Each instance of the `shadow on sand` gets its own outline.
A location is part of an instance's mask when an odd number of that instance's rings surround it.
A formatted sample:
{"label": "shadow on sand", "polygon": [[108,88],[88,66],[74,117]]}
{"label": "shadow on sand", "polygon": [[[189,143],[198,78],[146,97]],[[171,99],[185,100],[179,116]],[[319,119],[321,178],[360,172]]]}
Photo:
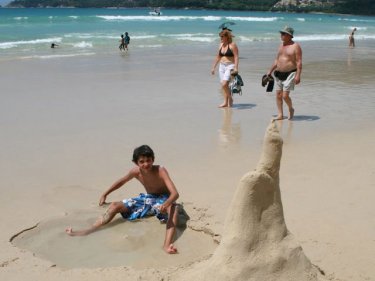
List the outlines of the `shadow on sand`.
{"label": "shadow on sand", "polygon": [[247,109],[251,109],[257,105],[255,104],[243,103],[241,104],[233,104],[232,108],[234,109],[243,110]]}

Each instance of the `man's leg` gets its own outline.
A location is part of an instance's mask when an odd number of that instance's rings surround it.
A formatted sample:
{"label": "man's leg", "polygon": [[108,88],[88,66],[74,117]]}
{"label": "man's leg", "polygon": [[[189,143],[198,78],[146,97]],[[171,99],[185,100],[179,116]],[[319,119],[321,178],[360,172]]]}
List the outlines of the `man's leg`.
{"label": "man's leg", "polygon": [[282,120],[283,118],[283,92],[281,90],[277,90],[279,91],[276,91],[276,101],[278,112],[278,114],[276,118],[274,119],[277,120]]}
{"label": "man's leg", "polygon": [[124,206],[123,202],[113,202],[102,216],[98,218],[96,222],[89,228],[84,230],[75,231],[70,227],[66,228],[66,233],[71,236],[84,236],[89,234],[95,231],[112,220],[117,213],[121,213],[126,212],[128,211],[126,207]]}
{"label": "man's leg", "polygon": [[173,203],[168,209],[168,219],[166,227],[166,232],[164,244],[164,249],[167,253],[172,254],[176,254],[177,252],[177,248],[173,245],[173,241],[176,229],[177,222],[178,218],[178,208],[177,204]]}
{"label": "man's leg", "polygon": [[292,103],[292,101],[289,95],[290,92],[288,91],[284,91],[282,94],[282,96],[284,100],[288,107],[289,111],[289,115],[288,120],[291,120],[293,118],[294,114],[294,109]]}

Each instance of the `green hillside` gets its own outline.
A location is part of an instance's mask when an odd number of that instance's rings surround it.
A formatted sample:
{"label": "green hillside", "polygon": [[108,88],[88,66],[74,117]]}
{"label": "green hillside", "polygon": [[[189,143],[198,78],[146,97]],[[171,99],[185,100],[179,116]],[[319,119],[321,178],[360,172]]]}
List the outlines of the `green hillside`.
{"label": "green hillside", "polygon": [[97,8],[110,7],[151,7],[174,8],[209,9],[238,10],[269,11],[310,12],[317,12],[340,13],[352,14],[375,15],[375,0],[296,0],[284,1],[283,5],[274,6],[279,0],[83,0],[14,0],[7,6],[12,7],[69,7],[88,8],[93,7]]}

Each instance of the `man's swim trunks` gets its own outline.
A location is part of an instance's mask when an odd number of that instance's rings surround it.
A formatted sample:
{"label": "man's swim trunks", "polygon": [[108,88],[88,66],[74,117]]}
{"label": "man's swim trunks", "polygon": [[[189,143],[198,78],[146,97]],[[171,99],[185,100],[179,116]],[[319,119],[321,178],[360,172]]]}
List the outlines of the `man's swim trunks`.
{"label": "man's swim trunks", "polygon": [[290,91],[294,90],[295,83],[294,81],[296,73],[296,69],[289,72],[283,72],[275,71],[274,74],[276,78],[276,91]]}
{"label": "man's swim trunks", "polygon": [[144,194],[142,193],[137,197],[123,200],[124,206],[130,211],[125,213],[120,213],[124,218],[130,220],[134,220],[142,218],[149,216],[155,216],[162,222],[166,222],[168,218],[168,214],[160,213],[159,207],[168,199],[169,195],[165,194]]}

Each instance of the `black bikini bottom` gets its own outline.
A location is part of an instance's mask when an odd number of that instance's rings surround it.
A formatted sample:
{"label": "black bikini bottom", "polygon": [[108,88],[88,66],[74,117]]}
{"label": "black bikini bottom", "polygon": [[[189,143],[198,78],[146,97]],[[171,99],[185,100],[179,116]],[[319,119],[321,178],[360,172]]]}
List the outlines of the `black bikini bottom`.
{"label": "black bikini bottom", "polygon": [[274,71],[275,78],[276,76],[279,80],[284,81],[287,79],[290,74],[297,71],[297,69],[294,69],[294,70],[287,72]]}

